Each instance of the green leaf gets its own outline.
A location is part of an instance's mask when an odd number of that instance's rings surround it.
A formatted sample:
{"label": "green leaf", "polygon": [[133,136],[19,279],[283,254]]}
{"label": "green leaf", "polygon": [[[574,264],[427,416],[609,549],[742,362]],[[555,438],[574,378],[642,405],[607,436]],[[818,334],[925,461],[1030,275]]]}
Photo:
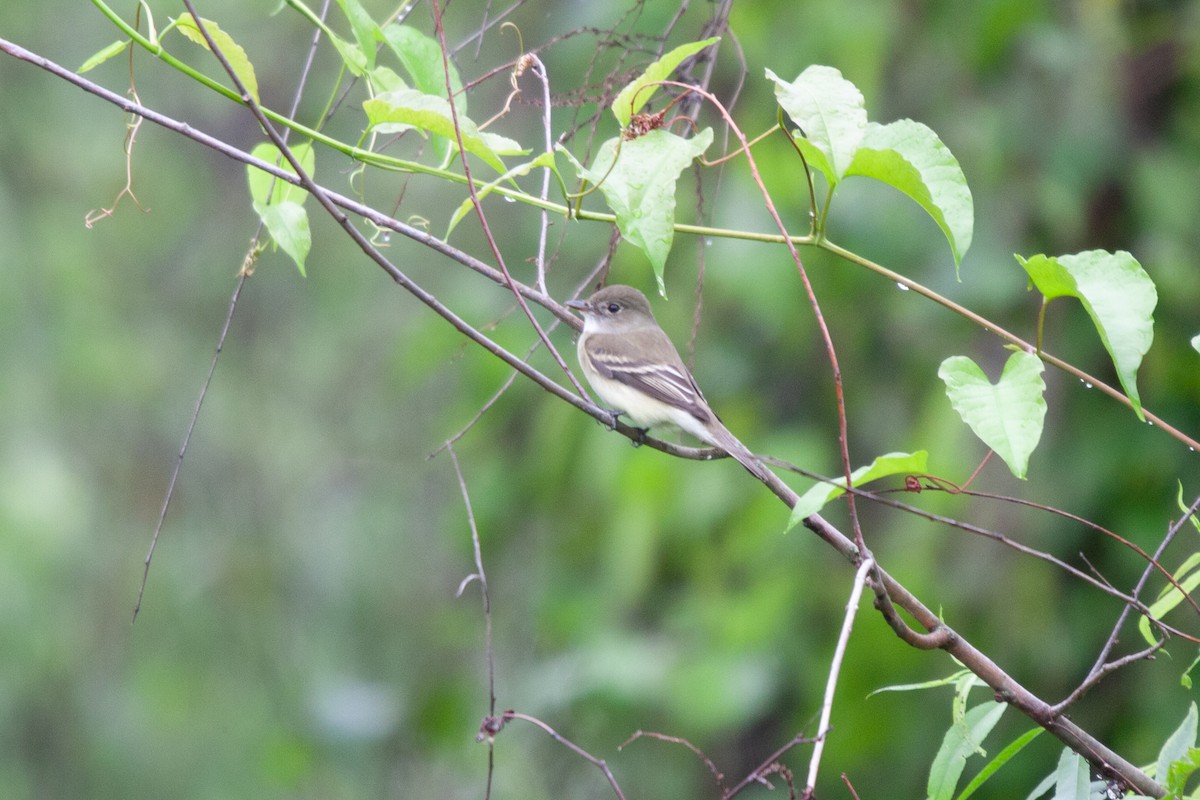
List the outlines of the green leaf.
{"label": "green leaf", "polygon": [[[1169,795],[1181,796],[1189,779],[1200,766],[1200,748],[1189,747],[1186,754],[1182,758],[1172,762],[1165,777],[1160,776],[1159,780],[1167,787]],[[1191,797],[1195,798],[1195,792]]]}
{"label": "green leaf", "polygon": [[302,205],[292,200],[267,205],[255,201],[253,207],[268,230],[272,238],[295,262],[302,276],[305,275],[305,261],[311,247],[311,235],[307,214]]}
{"label": "green leaf", "polygon": [[1055,800],[1090,800],[1091,796],[1090,787],[1090,776],[1088,764],[1081,756],[1068,748],[1064,748],[1059,760],[1055,775]]}
{"label": "green leaf", "polygon": [[[303,188],[277,178],[248,164],[247,175],[252,200],[259,203],[270,204],[286,201],[303,202],[309,195]],[[283,158],[278,148],[270,142],[263,142],[253,148],[251,155],[260,160],[276,164],[282,169],[294,175],[296,174],[290,162]],[[306,142],[290,148],[294,157],[299,161],[302,168],[311,177],[315,174],[315,153],[311,143]]]}
{"label": "green leaf", "polygon": [[1036,727],[1027,731],[1004,748],[972,779],[955,800],[966,800],[976,791],[997,771],[1042,733],[1046,730],[1040,727]]}
{"label": "green leaf", "polygon": [[721,37],[713,37],[708,39],[679,46],[648,66],[642,75],[623,88],[612,103],[612,110],[622,129],[629,124],[633,115],[637,113],[646,105],[656,92],[658,87],[651,85],[668,79],[678,66],[687,58],[719,41]]}
{"label": "green leaf", "polygon": [[1189,520],[1198,533],[1200,533],[1200,519],[1194,514],[1190,513],[1190,506],[1184,502],[1183,489],[1182,481],[1177,481],[1177,505],[1182,513],[1187,514]]}
{"label": "green leaf", "polygon": [[[535,168],[544,167],[551,169],[558,174],[553,150],[541,154],[531,161],[515,166],[499,177],[476,190],[476,196],[481,201],[501,184],[512,180],[517,177],[526,175]],[[452,216],[445,237],[448,241],[450,234],[466,214],[470,212],[474,205],[469,195],[460,205]]]}
{"label": "green leaf", "polygon": [[[1148,643],[1153,644],[1157,641],[1151,629],[1150,619],[1160,620],[1184,600],[1184,595],[1172,584],[1163,588],[1155,602],[1151,603],[1148,608],[1148,615],[1141,616],[1139,620],[1139,629]],[[1192,553],[1172,575],[1175,580],[1189,595],[1200,583],[1200,553]]]}
{"label": "green leaf", "polygon": [[1078,297],[1091,318],[1116,367],[1117,375],[1139,419],[1144,419],[1136,384],[1137,370],[1153,339],[1153,312],[1157,302],[1157,293],[1154,283],[1134,257],[1124,250],[1116,253],[1094,250],[1072,255],[1052,257],[1037,254],[1029,259],[1016,258],[1047,301],[1062,296]]}
{"label": "green leaf", "polygon": [[578,174],[584,179],[598,186],[617,218],[618,228],[625,239],[647,254],[657,279],[660,293],[665,296],[664,270],[673,240],[677,182],[680,174],[711,145],[713,135],[712,128],[706,128],[690,139],[684,139],[664,129],[659,129],[633,140],[611,139],[601,145],[591,167],[587,169],[572,157]]}
{"label": "green leaf", "polygon": [[411,88],[396,72],[385,66],[376,66],[367,76],[371,89],[372,96],[391,91],[401,90]]}
{"label": "green leaf", "polygon": [[324,32],[336,49],[346,67],[354,76],[359,77],[365,75],[368,70],[368,57],[358,45],[347,41],[326,28]]}
{"label": "green leaf", "polygon": [[921,123],[905,119],[883,125],[871,122],[866,128],[861,141],[845,174],[874,178],[895,188],[912,198],[933,218],[948,239],[957,269],[963,255],[969,247],[973,236],[973,206],[971,194],[964,174],[955,157],[932,130]]}
{"label": "green leaf", "polygon": [[[407,83],[395,72],[387,67],[378,66],[367,75],[372,96],[410,88]],[[375,132],[381,134],[394,134],[413,129],[413,126],[400,123],[380,123],[372,127]],[[437,141],[445,142],[444,138]]]}
{"label": "green leaf", "polygon": [[[383,38],[398,58],[409,76],[414,87],[424,93],[446,97],[446,81],[441,48],[437,40],[410,26],[393,23],[384,28],[382,32]],[[467,114],[467,96],[462,91],[462,81],[452,60],[449,64],[451,88],[454,93],[456,109],[461,116]]]}
{"label": "green leaf", "polygon": [[[1155,777],[1170,790],[1173,788],[1167,784],[1172,763],[1184,761],[1190,750],[1195,747],[1198,727],[1198,716],[1196,702],[1191,702],[1184,719],[1178,728],[1170,734],[1160,750],[1156,764]],[[1178,791],[1183,788],[1179,787],[1173,791]]]}
{"label": "green leaf", "polygon": [[338,3],[350,24],[356,39],[358,47],[358,51],[362,53],[364,59],[363,64],[364,71],[371,71],[375,65],[375,47],[376,43],[383,40],[383,35],[379,26],[371,17],[358,0],[338,0]]}
{"label": "green leaf", "polygon": [[1181,686],[1187,690],[1191,690],[1193,683],[1189,673],[1200,663],[1200,655],[1198,655],[1181,674],[1180,681]]}
{"label": "green leaf", "polygon": [[[201,18],[206,29],[255,102],[259,102],[258,86],[254,68],[242,47],[236,43],[230,35],[222,30],[215,22],[205,18]],[[188,39],[208,49],[208,45],[195,20],[190,13],[185,13],[175,20],[176,27]]]}
{"label": "green leaf", "polygon": [[[305,275],[305,261],[311,247],[311,235],[307,214],[303,207],[307,192],[302,188],[281,180],[252,166],[247,166],[247,176],[253,206],[275,243],[285,251],[297,265],[301,275]],[[261,160],[276,163],[283,169],[295,175],[295,170],[272,143],[259,143],[251,153]],[[315,170],[315,155],[310,142],[290,148],[304,170],[311,178]]]}
{"label": "green leaf", "polygon": [[965,729],[955,724],[946,732],[941,746],[932,764],[927,786],[927,795],[930,800],[950,800],[965,766],[966,759],[975,752],[1007,708],[1006,704],[988,701],[969,710],[965,716]]}
{"label": "green leaf", "polygon": [[[371,127],[385,123],[401,123],[414,126],[446,138],[455,142],[455,131],[449,103],[445,98],[424,93],[414,89],[402,89],[388,92],[364,101],[363,106]],[[515,142],[495,135],[481,133],[473,122],[460,112],[458,121],[465,149],[479,158],[500,173],[504,173],[506,169],[493,146],[498,145],[509,151],[518,146]]]}
{"label": "green leaf", "polygon": [[77,71],[80,74],[85,73],[116,56],[123,52],[130,44],[129,40],[115,41],[99,51],[84,61]]}
{"label": "green leaf", "polygon": [[863,95],[860,91],[835,68],[818,65],[807,67],[792,83],[785,82],[770,70],[766,69],[766,77],[775,82],[776,101],[801,130],[796,140],[810,166],[822,171],[832,186],[836,186],[851,166],[868,124]]}
{"label": "green leaf", "polygon": [[880,693],[922,690],[950,685],[958,685],[962,677],[970,673],[966,670],[961,670],[946,677],[918,683],[894,685],[881,687],[869,693],[868,698]]}
{"label": "green leaf", "polygon": [[[857,487],[876,479],[896,474],[924,473],[927,469],[928,452],[922,450],[911,454],[898,452],[890,453],[878,457],[870,464],[851,472],[852,485]],[[821,482],[815,485],[800,498],[793,509],[785,532],[790,530],[809,516],[820,511],[828,502],[845,493],[845,477],[828,482]]]}
{"label": "green leaf", "polygon": [[1040,359],[1029,353],[1019,351],[1012,354],[1006,363],[999,381],[993,386],[976,362],[965,356],[953,356],[942,362],[938,374],[947,386],[947,394],[954,409],[982,441],[1003,458],[1016,478],[1025,479],[1029,458],[1040,440],[1046,411],[1044,396],[1045,385],[1041,378],[1044,365]]}
{"label": "green leaf", "polygon": [[[961,729],[960,731],[965,738],[970,738],[968,725],[966,720],[967,706],[970,692],[974,687],[987,685],[977,676],[969,671],[963,673],[956,683],[956,689],[952,704],[952,718],[953,724]],[[986,753],[977,741],[974,750],[978,755],[986,757]]]}

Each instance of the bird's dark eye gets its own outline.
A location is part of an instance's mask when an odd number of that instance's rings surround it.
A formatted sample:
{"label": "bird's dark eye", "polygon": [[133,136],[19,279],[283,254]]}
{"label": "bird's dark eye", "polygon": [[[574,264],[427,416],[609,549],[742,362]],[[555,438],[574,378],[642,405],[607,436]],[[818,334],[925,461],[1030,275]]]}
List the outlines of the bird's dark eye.
{"label": "bird's dark eye", "polygon": [[616,314],[621,310],[621,306],[614,302],[608,304],[607,309],[610,314]]}

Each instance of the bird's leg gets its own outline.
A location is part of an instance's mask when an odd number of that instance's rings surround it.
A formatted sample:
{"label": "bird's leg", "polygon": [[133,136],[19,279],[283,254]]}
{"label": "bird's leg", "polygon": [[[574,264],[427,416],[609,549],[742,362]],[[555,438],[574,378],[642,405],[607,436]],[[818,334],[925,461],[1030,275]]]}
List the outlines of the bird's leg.
{"label": "bird's leg", "polygon": [[[631,441],[634,447],[639,447],[645,443],[649,429],[632,426],[637,435]],[[611,417],[610,421],[606,425],[607,430],[611,432],[616,430],[619,419],[625,412],[618,410],[608,410]]]}

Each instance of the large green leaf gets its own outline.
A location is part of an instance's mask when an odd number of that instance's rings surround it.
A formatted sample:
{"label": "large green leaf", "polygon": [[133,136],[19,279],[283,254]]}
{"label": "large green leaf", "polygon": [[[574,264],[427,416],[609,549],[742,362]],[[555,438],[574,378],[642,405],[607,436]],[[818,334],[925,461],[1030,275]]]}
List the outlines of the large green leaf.
{"label": "large green leaf", "polygon": [[[277,178],[252,166],[247,166],[247,177],[254,208],[276,244],[284,250],[295,262],[301,274],[305,274],[305,261],[311,247],[311,235],[308,219],[302,204],[308,195],[304,189]],[[295,175],[295,171],[272,142],[263,142],[252,149],[252,155],[261,160],[277,164],[284,170]],[[304,170],[311,178],[315,169],[315,156],[311,143],[306,143],[290,148]]]}
{"label": "large green leaf", "polygon": [[581,178],[597,185],[616,216],[619,230],[625,239],[646,253],[654,269],[660,292],[665,296],[664,270],[673,240],[676,185],[680,174],[712,144],[712,128],[706,128],[690,139],[684,139],[664,129],[659,129],[633,140],[611,139],[601,145],[591,167],[585,167],[572,158]]}
{"label": "large green leaf", "polygon": [[824,173],[831,186],[836,186],[850,167],[868,124],[863,95],[851,82],[845,79],[836,68],[812,64],[792,82],[785,82],[768,68],[765,76],[774,82],[777,102],[801,130],[796,140],[810,165]]}
{"label": "large green leaf", "polygon": [[1172,765],[1187,766],[1191,760],[1189,754],[1196,746],[1199,716],[1198,715],[1196,703],[1192,701],[1181,725],[1170,734],[1160,750],[1156,763],[1155,778],[1174,793],[1183,789],[1181,776],[1176,777],[1177,786],[1172,786]]}
{"label": "large green leaf", "polygon": [[[206,18],[201,18],[205,28],[255,102],[259,102],[258,86],[254,68],[243,48],[214,22]],[[187,38],[209,50],[208,44],[191,13],[184,13],[175,22],[177,29]]]}
{"label": "large green leaf", "polygon": [[375,67],[375,44],[383,39],[383,35],[378,25],[358,0],[338,0],[338,3],[351,25],[359,50],[364,56],[364,67],[367,72]]}
{"label": "large green leaf", "polygon": [[1081,756],[1068,748],[1064,748],[1060,756],[1055,775],[1055,800],[1090,800],[1093,796],[1090,790],[1090,776],[1088,764]]}
{"label": "large green leaf", "polygon": [[[393,23],[383,28],[383,38],[401,62],[414,87],[425,93],[444,97],[446,93],[446,82],[441,49],[437,40],[411,26]],[[467,95],[462,92],[462,82],[456,66],[449,61],[450,85],[454,95],[456,109],[461,116],[467,114]]]}
{"label": "large green leaf", "polygon": [[[896,452],[879,456],[868,465],[859,468],[851,473],[852,485],[857,487],[874,480],[891,475],[922,473],[927,472],[928,451],[918,451],[912,454]],[[791,529],[809,516],[818,512],[829,502],[845,493],[845,477],[827,482],[819,482],[801,496],[792,510],[785,532]]]}
{"label": "large green leaf", "polygon": [[988,701],[972,708],[965,714],[965,725],[952,725],[945,735],[941,746],[932,764],[927,786],[927,797],[931,800],[950,800],[969,756],[980,750],[980,746],[1007,708],[1007,704]]}
{"label": "large green leaf", "polygon": [[633,115],[646,105],[658,89],[654,84],[666,80],[685,59],[719,41],[721,37],[715,37],[704,40],[685,44],[677,47],[648,66],[642,75],[623,88],[613,101],[612,110],[622,128],[628,125]]}
{"label": "large green leaf", "polygon": [[1100,250],[1055,257],[1036,255],[1027,259],[1016,257],[1047,302],[1057,297],[1070,296],[1080,300],[1093,322],[1114,363],[1118,378],[1138,417],[1144,419],[1136,383],[1137,370],[1153,339],[1153,314],[1157,301],[1157,293],[1153,281],[1133,256],[1124,250],[1112,253]]}
{"label": "large green leaf", "polygon": [[973,208],[972,197],[964,174],[955,157],[932,130],[919,122],[905,119],[884,125],[869,123],[846,174],[873,178],[892,186],[915,200],[937,223],[948,239],[957,268],[963,255],[969,247],[973,236]]}
{"label": "large green leaf", "polygon": [[944,360],[937,373],[947,386],[947,394],[953,407],[981,440],[1005,460],[1015,477],[1025,479],[1029,457],[1040,441],[1046,410],[1043,394],[1045,385],[1041,377],[1044,366],[1040,358],[1020,350],[1010,356],[997,383],[991,384],[981,368],[967,356],[954,356]]}
{"label": "large green leaf", "polygon": [[[442,97],[424,93],[414,89],[400,89],[381,94],[362,103],[370,126],[399,123],[411,125],[455,141],[454,123],[448,101]],[[518,143],[500,136],[479,131],[475,123],[460,112],[457,117],[465,150],[475,155],[501,173],[507,170],[498,155],[523,153]]]}

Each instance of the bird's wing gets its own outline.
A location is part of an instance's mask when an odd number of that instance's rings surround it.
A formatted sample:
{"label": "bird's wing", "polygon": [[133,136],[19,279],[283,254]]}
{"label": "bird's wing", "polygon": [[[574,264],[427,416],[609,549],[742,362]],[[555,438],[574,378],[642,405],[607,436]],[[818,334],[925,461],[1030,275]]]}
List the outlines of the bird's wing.
{"label": "bird's wing", "polygon": [[[589,342],[588,355],[592,365],[599,374],[627,385],[670,405],[686,410],[701,421],[706,421],[713,416],[700,390],[666,335],[657,329],[622,334],[625,346],[615,349],[608,346],[606,340],[617,338],[602,334],[594,335]],[[631,344],[634,352],[665,352],[661,343],[665,340],[672,358],[652,361],[626,355]]]}

